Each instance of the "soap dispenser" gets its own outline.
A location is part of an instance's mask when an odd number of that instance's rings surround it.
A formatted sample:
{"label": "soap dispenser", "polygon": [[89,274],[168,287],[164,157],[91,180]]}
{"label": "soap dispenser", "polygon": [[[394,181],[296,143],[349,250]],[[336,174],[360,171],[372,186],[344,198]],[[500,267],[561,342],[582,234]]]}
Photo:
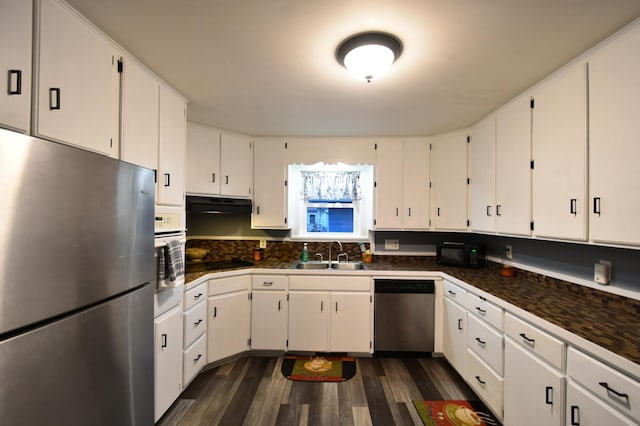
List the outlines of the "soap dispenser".
{"label": "soap dispenser", "polygon": [[303,249],[302,252],[301,261],[305,263],[308,262],[308,247],[307,243],[304,243]]}

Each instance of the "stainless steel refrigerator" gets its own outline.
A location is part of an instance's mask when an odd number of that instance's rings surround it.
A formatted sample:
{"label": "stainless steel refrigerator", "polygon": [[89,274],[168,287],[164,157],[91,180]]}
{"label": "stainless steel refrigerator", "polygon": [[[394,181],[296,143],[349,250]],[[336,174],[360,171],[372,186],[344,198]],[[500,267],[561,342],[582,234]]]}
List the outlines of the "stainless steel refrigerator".
{"label": "stainless steel refrigerator", "polygon": [[152,425],[154,416],[153,326],[154,224],[154,179],[152,171],[94,153],[0,129],[0,424],[20,425]]}

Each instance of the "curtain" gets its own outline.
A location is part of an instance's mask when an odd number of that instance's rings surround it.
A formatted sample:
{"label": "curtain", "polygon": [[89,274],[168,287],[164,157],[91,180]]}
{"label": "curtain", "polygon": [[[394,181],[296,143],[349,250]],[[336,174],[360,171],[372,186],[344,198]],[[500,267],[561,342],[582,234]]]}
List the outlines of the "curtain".
{"label": "curtain", "polygon": [[319,200],[331,202],[348,201],[355,201],[361,199],[361,193],[359,181],[360,175],[360,171],[302,171],[303,186],[302,193],[302,198],[305,202],[309,200]]}

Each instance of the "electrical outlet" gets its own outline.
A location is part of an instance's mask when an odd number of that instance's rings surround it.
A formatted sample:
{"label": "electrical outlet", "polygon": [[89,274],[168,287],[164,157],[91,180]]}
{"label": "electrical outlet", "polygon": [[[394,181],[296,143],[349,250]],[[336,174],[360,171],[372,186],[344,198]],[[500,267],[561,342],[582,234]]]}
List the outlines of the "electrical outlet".
{"label": "electrical outlet", "polygon": [[264,249],[268,248],[267,247],[267,243],[266,240],[260,240],[259,244],[259,248]]}
{"label": "electrical outlet", "polygon": [[399,250],[399,240],[385,240],[385,250]]}
{"label": "electrical outlet", "polygon": [[507,245],[505,248],[505,255],[506,259],[511,260],[512,260],[513,256],[512,247],[511,245]]}

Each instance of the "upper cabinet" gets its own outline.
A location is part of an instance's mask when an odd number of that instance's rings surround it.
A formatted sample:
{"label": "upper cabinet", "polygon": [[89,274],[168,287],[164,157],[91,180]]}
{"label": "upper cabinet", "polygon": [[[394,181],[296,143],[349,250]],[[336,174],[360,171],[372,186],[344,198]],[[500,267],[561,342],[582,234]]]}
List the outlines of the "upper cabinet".
{"label": "upper cabinet", "polygon": [[220,166],[221,174],[221,195],[244,197],[248,198],[251,197],[251,193],[253,170],[253,162],[252,139],[248,136],[244,135],[221,133],[221,162]]}
{"label": "upper cabinet", "polygon": [[182,97],[166,86],[160,86],[159,123],[158,163],[156,204],[180,206],[184,204],[184,176],[186,148],[186,103]]}
{"label": "upper cabinet", "polygon": [[471,221],[470,226],[472,231],[487,232],[496,232],[495,197],[496,158],[495,151],[495,116],[490,116],[475,125],[472,129],[472,136],[469,148],[470,176],[470,207]]}
{"label": "upper cabinet", "polygon": [[437,230],[466,230],[468,221],[467,202],[468,173],[467,168],[467,148],[468,136],[466,132],[459,132],[437,137],[431,143],[431,176],[433,204],[433,227]]}
{"label": "upper cabinet", "polygon": [[497,232],[504,234],[523,235],[530,235],[531,219],[531,116],[530,98],[521,96],[496,114],[496,204],[495,211]]}
{"label": "upper cabinet", "polygon": [[121,54],[106,38],[82,17],[66,5],[55,0],[41,0],[38,19],[39,27],[37,43],[39,47],[36,57],[37,66],[35,106],[34,134],[43,137],[71,144],[114,157],[118,157],[119,135],[119,105],[120,77],[118,66]]}
{"label": "upper cabinet", "polygon": [[264,228],[268,229],[287,228],[287,176],[286,155],[287,143],[280,139],[259,139],[254,142],[253,183],[253,195],[252,228]]}
{"label": "upper cabinet", "polygon": [[640,215],[640,169],[637,164],[640,154],[640,79],[640,26],[636,25],[603,47],[588,58],[589,66],[589,166],[590,204],[589,238],[595,242],[640,245],[640,229],[637,225],[637,220]]}
{"label": "upper cabinet", "polygon": [[30,129],[31,83],[32,31],[32,2],[23,0],[3,0],[0,4],[0,126],[14,130],[28,133]]}
{"label": "upper cabinet", "polygon": [[425,140],[405,140],[403,141],[384,141],[376,144],[377,159],[376,164],[376,202],[375,229],[392,229],[423,230],[429,228],[429,143]]}
{"label": "upper cabinet", "polygon": [[534,91],[532,101],[532,157],[533,163],[532,180],[532,219],[534,224],[533,233],[538,237],[557,238],[575,240],[586,240],[587,220],[587,73],[585,63],[578,63],[542,84]]}

